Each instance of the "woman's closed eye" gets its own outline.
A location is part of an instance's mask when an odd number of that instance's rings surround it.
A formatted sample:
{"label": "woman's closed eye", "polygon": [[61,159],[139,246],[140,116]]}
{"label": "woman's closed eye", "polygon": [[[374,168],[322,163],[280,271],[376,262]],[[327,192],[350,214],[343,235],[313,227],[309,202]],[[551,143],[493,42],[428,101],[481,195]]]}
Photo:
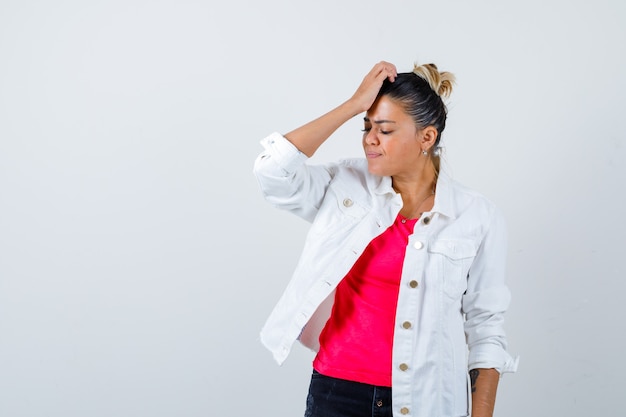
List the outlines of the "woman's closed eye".
{"label": "woman's closed eye", "polygon": [[[386,135],[393,133],[391,132],[393,131],[389,131],[380,129],[380,130],[377,131],[381,134]],[[371,131],[371,127],[366,127],[361,130],[361,131],[365,133],[366,133]]]}

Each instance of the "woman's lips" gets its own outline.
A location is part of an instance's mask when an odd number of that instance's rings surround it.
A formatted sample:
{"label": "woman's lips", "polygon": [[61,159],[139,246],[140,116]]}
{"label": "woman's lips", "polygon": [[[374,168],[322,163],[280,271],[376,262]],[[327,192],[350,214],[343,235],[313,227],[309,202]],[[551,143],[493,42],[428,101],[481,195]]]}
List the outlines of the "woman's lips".
{"label": "woman's lips", "polygon": [[373,158],[377,158],[377,157],[381,156],[381,154],[373,152],[366,152],[366,157],[369,159]]}

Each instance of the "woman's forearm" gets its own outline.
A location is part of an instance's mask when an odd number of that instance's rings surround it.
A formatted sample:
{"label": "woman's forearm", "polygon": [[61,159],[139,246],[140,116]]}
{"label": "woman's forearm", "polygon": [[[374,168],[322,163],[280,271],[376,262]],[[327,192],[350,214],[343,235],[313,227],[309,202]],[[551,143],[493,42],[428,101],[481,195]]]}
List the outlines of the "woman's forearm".
{"label": "woman's forearm", "polygon": [[480,368],[470,370],[470,374],[472,397],[472,417],[493,417],[497,387],[500,375],[496,369],[486,369]]}
{"label": "woman's forearm", "polygon": [[362,111],[361,109],[357,107],[353,101],[349,100],[322,116],[286,134],[285,137],[304,154],[311,157],[323,142],[344,123]]}

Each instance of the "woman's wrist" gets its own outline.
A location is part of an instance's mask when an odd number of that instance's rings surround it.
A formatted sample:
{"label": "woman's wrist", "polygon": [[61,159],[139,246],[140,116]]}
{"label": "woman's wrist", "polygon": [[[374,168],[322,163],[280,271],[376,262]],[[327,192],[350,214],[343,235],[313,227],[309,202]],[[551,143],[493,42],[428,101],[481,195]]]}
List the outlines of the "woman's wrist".
{"label": "woman's wrist", "polygon": [[353,96],[340,105],[339,108],[345,109],[346,115],[348,120],[355,116],[356,116],[368,110],[370,108],[363,105],[358,99]]}

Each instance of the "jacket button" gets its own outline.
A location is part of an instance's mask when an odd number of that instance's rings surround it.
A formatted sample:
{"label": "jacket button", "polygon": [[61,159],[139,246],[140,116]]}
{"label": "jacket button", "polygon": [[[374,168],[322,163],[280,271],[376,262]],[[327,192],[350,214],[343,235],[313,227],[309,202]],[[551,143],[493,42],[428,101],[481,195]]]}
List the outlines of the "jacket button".
{"label": "jacket button", "polygon": [[404,323],[403,321],[402,327],[405,329],[410,329],[412,325],[410,321],[405,321]]}
{"label": "jacket button", "polygon": [[416,280],[412,280],[409,282],[409,286],[412,288],[417,288],[418,286],[418,282]]}
{"label": "jacket button", "polygon": [[431,219],[430,217],[426,217],[423,219],[423,223],[426,225],[428,225],[430,223]]}
{"label": "jacket button", "polygon": [[353,205],[353,201],[351,199],[347,198],[343,200],[343,205],[346,207],[351,207]]}
{"label": "jacket button", "polygon": [[402,371],[404,371],[408,370],[408,365],[405,363],[403,363],[399,365],[399,369]]}
{"label": "jacket button", "polygon": [[403,407],[400,409],[400,413],[404,415],[410,414],[409,413],[409,409],[407,407]]}
{"label": "jacket button", "polygon": [[424,244],[422,242],[418,241],[416,241],[413,246],[414,246],[414,248],[419,250],[423,248],[424,246]]}

